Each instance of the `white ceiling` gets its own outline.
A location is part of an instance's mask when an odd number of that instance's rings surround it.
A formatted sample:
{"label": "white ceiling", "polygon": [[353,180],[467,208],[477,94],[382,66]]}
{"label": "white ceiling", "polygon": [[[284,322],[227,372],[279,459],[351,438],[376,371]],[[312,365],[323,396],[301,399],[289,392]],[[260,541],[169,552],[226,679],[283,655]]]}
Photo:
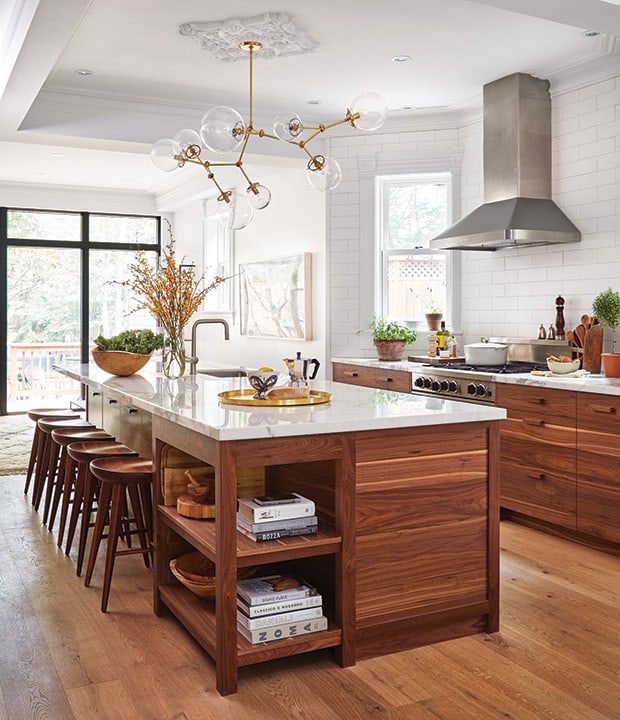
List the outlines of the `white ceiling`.
{"label": "white ceiling", "polygon": [[[204,110],[213,105],[230,104],[248,116],[248,64],[218,62],[196,42],[178,33],[181,23],[245,18],[275,12],[287,13],[318,45],[311,54],[266,60],[257,57],[254,70],[254,124],[269,129],[269,120],[278,110],[293,110],[303,117],[328,122],[341,118],[354,96],[369,89],[387,98],[391,124],[437,122],[438,116],[480,109],[482,85],[516,71],[550,79],[553,93],[581,78],[619,74],[620,8],[617,1],[589,0],[360,0],[319,0],[291,5],[290,0],[228,0],[226,5],[190,0],[2,0],[0,20],[0,183],[30,182],[142,190],[158,195],[170,190],[175,181],[153,168],[147,155],[152,142],[184,127],[197,127]],[[392,56],[411,55],[410,63],[393,63]],[[93,71],[88,77],[75,74],[80,67]],[[598,31],[600,35],[588,38],[584,31]],[[259,141],[262,149],[278,143]]]}

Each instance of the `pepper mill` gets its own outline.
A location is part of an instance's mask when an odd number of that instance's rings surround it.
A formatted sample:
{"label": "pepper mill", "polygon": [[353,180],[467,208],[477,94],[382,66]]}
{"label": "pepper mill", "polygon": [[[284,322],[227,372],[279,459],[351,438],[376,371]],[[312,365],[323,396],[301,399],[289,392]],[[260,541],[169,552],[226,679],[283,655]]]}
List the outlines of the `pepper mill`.
{"label": "pepper mill", "polygon": [[565,339],[565,332],[564,307],[565,301],[562,296],[558,296],[555,301],[556,305],[556,317],[555,321],[556,337],[559,339]]}

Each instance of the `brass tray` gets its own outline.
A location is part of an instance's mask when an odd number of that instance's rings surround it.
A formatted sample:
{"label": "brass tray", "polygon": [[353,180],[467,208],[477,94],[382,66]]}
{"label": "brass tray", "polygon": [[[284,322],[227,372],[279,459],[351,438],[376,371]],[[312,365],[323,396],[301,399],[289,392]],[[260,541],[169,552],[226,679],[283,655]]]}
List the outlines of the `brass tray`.
{"label": "brass tray", "polygon": [[276,407],[319,404],[329,402],[331,398],[331,393],[315,390],[311,390],[308,396],[293,398],[274,398],[254,399],[255,390],[251,389],[245,389],[243,390],[233,390],[222,392],[218,394],[221,403],[237,405],[260,406],[265,407],[272,406]]}

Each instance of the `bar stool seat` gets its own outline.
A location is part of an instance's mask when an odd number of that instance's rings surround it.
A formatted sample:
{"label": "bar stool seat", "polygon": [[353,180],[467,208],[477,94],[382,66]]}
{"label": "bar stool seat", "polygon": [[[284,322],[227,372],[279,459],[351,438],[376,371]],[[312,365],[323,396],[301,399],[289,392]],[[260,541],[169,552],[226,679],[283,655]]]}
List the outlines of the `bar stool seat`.
{"label": "bar stool seat", "polygon": [[36,471],[33,489],[32,505],[37,512],[45,490],[43,521],[46,524],[54,485],[57,477],[59,454],[59,446],[52,441],[51,434],[52,430],[62,428],[85,429],[92,429],[96,427],[90,422],[79,417],[75,419],[56,420],[48,419],[41,419],[37,420],[37,426],[42,433],[43,443],[43,452],[40,464]]}
{"label": "bar stool seat", "polygon": [[73,498],[73,493],[75,478],[77,471],[77,465],[67,452],[67,446],[71,443],[80,441],[115,442],[115,437],[98,428],[84,430],[77,428],[52,429],[52,439],[60,448],[60,459],[58,469],[58,480],[55,486],[47,525],[48,529],[52,531],[58,507],[62,500],[57,542],[57,546],[61,547],[65,529],[68,510]]}
{"label": "bar stool seat", "polygon": [[[100,489],[97,513],[85,578],[85,587],[90,585],[99,547],[108,518],[109,523],[101,607],[102,612],[106,612],[108,603],[115,560],[119,556],[131,554],[142,554],[145,566],[149,568],[149,559],[153,553],[152,514],[152,497],[153,465],[150,460],[143,458],[117,458],[94,459],[90,464],[91,473],[100,481]],[[124,523],[133,525],[135,529],[125,530],[125,534],[135,534],[139,537],[140,547],[128,547],[124,549],[118,549],[118,542]],[[123,515],[127,507],[127,516]],[[132,517],[128,517],[131,510]]]}
{"label": "bar stool seat", "polygon": [[67,419],[79,419],[80,415],[76,411],[50,408],[37,408],[31,409],[27,412],[27,417],[35,423],[35,428],[26,476],[24,490],[24,494],[28,493],[34,470],[38,463],[42,457],[42,434],[37,425],[39,419],[56,419],[60,420]]}
{"label": "bar stool seat", "polygon": [[81,576],[87,541],[88,530],[91,525],[91,518],[97,493],[97,480],[92,474],[89,467],[92,460],[105,457],[137,457],[139,453],[119,442],[113,442],[85,441],[72,443],[67,446],[67,454],[77,463],[78,469],[75,484],[74,497],[69,524],[65,549],[65,555],[69,555],[78,521],[81,515],[80,529],[78,541],[78,555],[76,563],[76,575]]}

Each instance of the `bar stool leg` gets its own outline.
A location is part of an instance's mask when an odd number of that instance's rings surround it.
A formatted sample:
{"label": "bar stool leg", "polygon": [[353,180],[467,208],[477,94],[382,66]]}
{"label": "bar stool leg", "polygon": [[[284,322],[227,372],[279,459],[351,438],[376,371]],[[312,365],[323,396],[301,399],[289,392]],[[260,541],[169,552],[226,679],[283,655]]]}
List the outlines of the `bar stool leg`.
{"label": "bar stool leg", "polygon": [[43,448],[43,433],[35,425],[35,428],[29,461],[24,488],[24,494],[27,494],[35,471],[36,459],[41,457],[41,455]]}
{"label": "bar stool leg", "polygon": [[69,556],[75,533],[80,516],[83,502],[84,488],[85,480],[88,473],[88,467],[83,464],[79,464],[75,483],[74,496],[69,523],[66,545],[65,546],[65,555]]}
{"label": "bar stool leg", "polygon": [[76,562],[76,575],[81,577],[86,550],[88,531],[92,521],[92,513],[95,506],[95,499],[99,491],[98,482],[94,476],[88,470],[87,466],[83,485],[81,526],[78,547],[78,554]]}
{"label": "bar stool leg", "polygon": [[[102,612],[106,612],[107,608],[110,591],[117,546],[121,526],[124,488],[122,484],[117,483],[113,485],[110,513],[110,518],[108,534],[108,538],[102,595],[101,608]],[[96,558],[96,547],[93,542]]]}
{"label": "bar stool leg", "polygon": [[45,493],[44,508],[42,521],[45,526],[48,520],[51,504],[51,502],[55,487],[58,483],[60,446],[49,437],[48,439],[49,449],[49,462],[47,470],[47,481],[45,489]]}

